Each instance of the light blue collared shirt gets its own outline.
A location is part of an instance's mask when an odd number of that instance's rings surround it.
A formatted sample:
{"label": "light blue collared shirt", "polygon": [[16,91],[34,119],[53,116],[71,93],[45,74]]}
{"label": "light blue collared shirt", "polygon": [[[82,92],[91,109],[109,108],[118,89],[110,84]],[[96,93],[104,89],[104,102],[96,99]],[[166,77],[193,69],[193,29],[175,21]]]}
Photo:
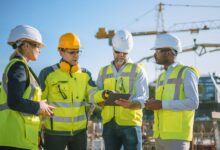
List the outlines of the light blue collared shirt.
{"label": "light blue collared shirt", "polygon": [[[131,95],[130,100],[139,102],[141,104],[141,108],[144,108],[145,104],[144,106],[145,101],[149,98],[149,92],[147,76],[144,70],[142,69],[141,69],[139,74],[137,76],[135,83],[135,88],[136,90],[135,95]],[[115,78],[118,79],[120,76],[124,68],[125,68],[126,64],[125,64],[121,67],[119,71],[118,72],[115,66],[112,61],[112,63],[111,64],[113,68],[113,73]],[[99,72],[99,75],[96,83],[98,88],[101,90],[104,89],[103,80]]]}
{"label": "light blue collared shirt", "polygon": [[[162,103],[162,108],[165,109],[171,109],[175,111],[190,110],[194,110],[198,108],[199,102],[198,87],[198,83],[199,79],[195,73],[190,69],[187,69],[185,72],[185,77],[183,83],[185,95],[185,100],[171,100],[173,101],[163,100]],[[169,66],[166,72],[165,79],[163,84],[166,84],[167,80],[168,80],[169,76],[173,70],[173,68],[180,64],[181,63],[176,62]]]}

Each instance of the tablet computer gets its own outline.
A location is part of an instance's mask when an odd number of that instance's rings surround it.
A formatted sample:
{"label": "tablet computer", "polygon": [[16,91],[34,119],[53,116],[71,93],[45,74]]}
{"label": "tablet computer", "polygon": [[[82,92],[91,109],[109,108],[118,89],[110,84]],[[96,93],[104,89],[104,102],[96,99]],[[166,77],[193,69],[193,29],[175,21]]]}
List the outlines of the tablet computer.
{"label": "tablet computer", "polygon": [[113,101],[118,100],[121,98],[127,100],[129,99],[131,95],[129,94],[115,93],[110,93],[109,97],[110,98],[106,99],[105,104],[107,106],[119,106]]}

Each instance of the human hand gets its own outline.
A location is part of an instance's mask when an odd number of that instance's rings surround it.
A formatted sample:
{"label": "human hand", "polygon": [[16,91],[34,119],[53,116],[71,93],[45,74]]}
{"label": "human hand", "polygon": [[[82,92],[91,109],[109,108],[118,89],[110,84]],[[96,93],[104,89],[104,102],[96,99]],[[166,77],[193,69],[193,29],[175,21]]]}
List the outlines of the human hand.
{"label": "human hand", "polygon": [[119,98],[121,99],[115,101],[116,104],[123,107],[128,108],[130,108],[132,104],[132,101],[123,99]]}
{"label": "human hand", "polygon": [[140,109],[141,107],[140,103],[131,101],[132,100],[128,100],[120,98],[120,99],[115,101],[116,104],[123,107],[131,109]]}
{"label": "human hand", "polygon": [[56,107],[47,104],[46,101],[47,100],[43,100],[39,102],[40,106],[40,115],[41,115],[45,117],[50,117],[54,115],[53,111],[52,110]]}
{"label": "human hand", "polygon": [[145,102],[145,108],[151,110],[157,110],[162,108],[162,101],[153,99],[153,98],[150,99]]}
{"label": "human hand", "polygon": [[109,98],[110,94],[114,92],[110,90],[104,90],[102,94],[103,99],[105,99],[105,100]]}

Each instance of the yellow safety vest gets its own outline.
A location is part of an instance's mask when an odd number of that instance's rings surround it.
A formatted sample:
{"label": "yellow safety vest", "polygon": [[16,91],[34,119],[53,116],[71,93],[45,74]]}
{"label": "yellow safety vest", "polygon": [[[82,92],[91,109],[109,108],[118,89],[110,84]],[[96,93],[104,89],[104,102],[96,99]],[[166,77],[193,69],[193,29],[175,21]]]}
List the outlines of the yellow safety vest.
{"label": "yellow safety vest", "polygon": [[45,89],[43,90],[42,99],[46,99],[49,104],[57,107],[53,110],[54,116],[50,119],[46,119],[44,125],[45,123],[46,131],[47,133],[63,135],[72,135],[78,131],[84,129],[86,129],[87,125],[87,121],[86,106],[88,106],[88,103],[94,103],[103,101],[102,95],[102,91],[97,92],[97,87],[90,86],[89,81],[91,78],[87,72],[81,70],[81,69],[76,72],[72,73],[63,71],[56,65],[52,66],[52,71],[46,75],[44,82],[45,84]]}
{"label": "yellow safety vest", "polygon": [[[194,115],[194,111],[174,111],[170,109],[162,109],[158,110],[154,110],[154,124],[153,128],[154,134],[154,138],[169,139],[192,141],[193,131]],[[166,84],[165,85],[163,84],[165,76],[166,73],[164,72],[160,75],[158,81],[157,80],[156,95],[156,99],[159,100],[173,100],[177,99],[180,100],[184,100],[185,98],[184,88],[183,84],[185,71],[190,68],[188,67],[180,64],[175,67],[170,75],[168,80]],[[198,71],[197,73],[196,69],[191,67],[190,69],[191,69],[199,76]]]}
{"label": "yellow safety vest", "polygon": [[[113,72],[113,66],[111,65],[106,66],[101,69],[99,77],[100,76],[101,76],[103,81],[104,89],[105,90],[110,90],[122,93],[129,93],[134,96],[136,92],[135,85],[137,75],[140,73],[140,66],[139,66],[135,64],[127,63],[119,77],[116,77]],[[133,110],[119,106],[104,106],[104,107],[101,114],[102,115],[103,123],[104,124],[108,122],[113,118],[114,118],[117,124],[127,126],[141,126],[142,124],[142,109]]]}
{"label": "yellow safety vest", "polygon": [[38,116],[33,115],[15,111],[9,108],[7,104],[7,97],[8,91],[7,87],[8,79],[7,75],[10,68],[13,64],[19,61],[24,63],[27,72],[27,76],[29,79],[29,84],[25,91],[23,95],[23,98],[35,101],[39,101],[41,97],[41,90],[39,86],[34,77],[28,68],[27,64],[22,60],[21,59],[17,59],[15,58],[10,61],[5,70],[3,75],[3,79],[1,87],[0,102],[0,146],[7,146],[28,149],[32,149],[37,150],[38,148],[38,136],[40,121]]}

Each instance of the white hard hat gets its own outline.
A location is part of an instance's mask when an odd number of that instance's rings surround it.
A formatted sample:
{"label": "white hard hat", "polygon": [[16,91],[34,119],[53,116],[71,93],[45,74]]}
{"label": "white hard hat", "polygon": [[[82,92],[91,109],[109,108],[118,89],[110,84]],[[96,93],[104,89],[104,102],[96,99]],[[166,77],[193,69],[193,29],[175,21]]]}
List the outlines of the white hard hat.
{"label": "white hard hat", "polygon": [[112,39],[112,43],[113,49],[120,52],[124,52],[126,53],[130,52],[133,47],[133,38],[130,32],[129,32],[125,30],[119,30],[114,36]]}
{"label": "white hard hat", "polygon": [[45,46],[42,40],[42,38],[40,32],[35,28],[31,26],[27,25],[19,25],[17,26],[11,30],[8,40],[8,44],[11,45],[13,45],[20,40],[25,39],[27,39],[38,43],[39,44],[41,48]]}
{"label": "white hard hat", "polygon": [[182,49],[180,40],[176,37],[170,34],[160,34],[156,36],[156,40],[155,44],[153,48],[150,49],[154,50],[160,48],[171,48],[175,50],[176,50],[177,54],[178,53],[182,52]]}

